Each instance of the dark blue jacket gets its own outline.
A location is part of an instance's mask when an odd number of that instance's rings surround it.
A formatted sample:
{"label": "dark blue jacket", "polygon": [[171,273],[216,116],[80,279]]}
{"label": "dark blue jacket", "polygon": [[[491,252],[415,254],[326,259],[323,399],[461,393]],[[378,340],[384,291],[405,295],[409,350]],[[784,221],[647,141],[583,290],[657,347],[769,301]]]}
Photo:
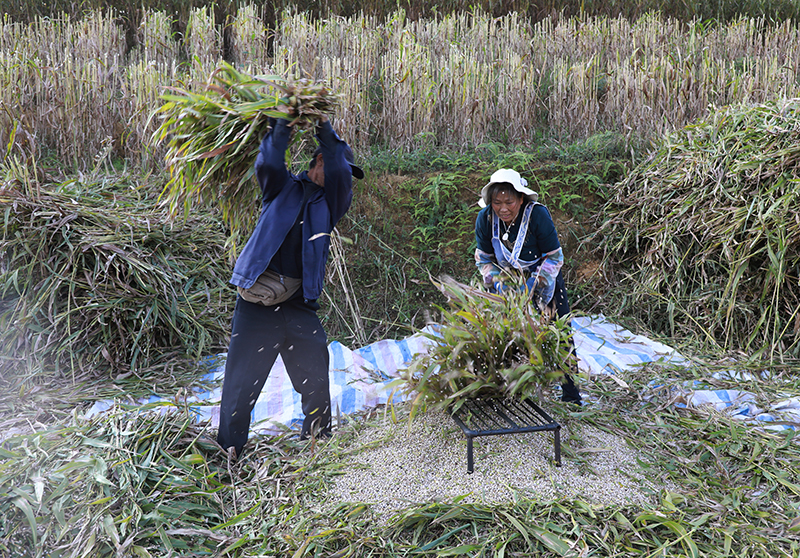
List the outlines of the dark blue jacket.
{"label": "dark blue jacket", "polygon": [[[537,204],[532,211],[530,222],[520,258],[527,261],[536,261],[543,255],[559,248],[560,244],[555,225],[549,212],[544,205]],[[476,222],[475,230],[476,234],[477,249],[485,253],[495,255],[495,249],[492,242],[492,221],[493,211],[491,205],[480,210]],[[517,218],[508,231],[510,243],[514,243],[519,231],[521,219]],[[529,202],[525,202],[518,210],[521,216]],[[505,231],[501,223],[501,232]]]}
{"label": "dark blue jacket", "polygon": [[337,223],[349,208],[352,198],[352,170],[344,155],[346,143],[339,138],[328,121],[317,126],[317,138],[322,150],[324,165],[325,187],[315,192],[303,206],[303,179],[307,176],[304,170],[298,177],[290,173],[286,166],[285,158],[291,132],[286,120],[280,119],[262,141],[255,165],[255,174],[262,191],[262,210],[255,228],[237,260],[230,283],[248,289],[266,269],[302,210],[303,214],[302,228],[304,241],[301,257],[303,270],[302,282],[303,297],[308,300],[319,299],[323,286],[331,232]]}

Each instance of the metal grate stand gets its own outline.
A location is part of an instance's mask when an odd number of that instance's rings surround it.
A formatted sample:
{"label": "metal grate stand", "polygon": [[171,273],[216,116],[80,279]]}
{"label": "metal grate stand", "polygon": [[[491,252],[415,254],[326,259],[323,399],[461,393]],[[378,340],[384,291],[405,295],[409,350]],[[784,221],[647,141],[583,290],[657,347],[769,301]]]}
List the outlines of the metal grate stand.
{"label": "metal grate stand", "polygon": [[561,467],[560,444],[560,430],[561,426],[537,405],[528,399],[522,400],[494,399],[475,399],[467,400],[455,413],[450,413],[453,419],[467,437],[467,471],[470,475],[473,471],[473,437],[534,432],[552,431],[554,436],[555,465]]}

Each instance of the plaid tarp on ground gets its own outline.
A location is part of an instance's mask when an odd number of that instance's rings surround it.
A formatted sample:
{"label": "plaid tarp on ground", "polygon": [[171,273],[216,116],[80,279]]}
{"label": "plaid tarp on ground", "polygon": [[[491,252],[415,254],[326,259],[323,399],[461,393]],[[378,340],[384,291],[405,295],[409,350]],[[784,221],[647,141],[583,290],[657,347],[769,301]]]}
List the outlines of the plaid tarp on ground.
{"label": "plaid tarp on ground", "polygon": [[[332,416],[343,416],[403,399],[403,394],[391,391],[387,386],[415,354],[425,352],[432,341],[422,334],[416,334],[401,340],[383,340],[353,351],[336,341],[329,345]],[[643,336],[635,334],[599,316],[573,318],[574,337],[581,373],[588,377],[595,375],[614,375],[624,382],[625,371],[633,366],[653,362],[690,365],[687,359],[668,346]],[[676,400],[676,404],[697,406],[710,405],[739,419],[750,420],[767,429],[795,429],[800,423],[800,397],[788,397],[763,409],[754,404],[753,395],[743,391],[706,389],[701,384],[685,387],[685,393]],[[299,394],[295,392],[279,357],[253,409],[251,432],[273,433],[301,425],[303,417]],[[218,423],[222,380],[226,354],[208,358],[209,372],[206,378],[218,386],[214,389],[195,393],[188,401],[196,412],[198,421],[209,421],[213,429]],[[114,402],[99,401],[86,412],[87,417],[111,408]],[[160,398],[150,397],[138,403],[157,402]]]}

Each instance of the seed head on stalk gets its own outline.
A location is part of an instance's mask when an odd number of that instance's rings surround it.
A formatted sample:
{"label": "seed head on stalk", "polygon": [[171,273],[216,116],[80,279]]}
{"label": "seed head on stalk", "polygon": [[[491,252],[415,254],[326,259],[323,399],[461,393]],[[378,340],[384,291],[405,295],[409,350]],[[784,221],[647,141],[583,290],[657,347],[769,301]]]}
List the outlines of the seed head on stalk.
{"label": "seed head on stalk", "polygon": [[206,83],[197,91],[170,86],[161,98],[166,102],[153,113],[162,120],[151,140],[157,143],[167,142],[165,160],[171,176],[158,199],[174,216],[182,205],[185,217],[195,202],[220,209],[224,220],[230,229],[228,241],[229,255],[234,256],[239,239],[251,229],[258,213],[260,194],[253,180],[254,164],[262,138],[270,130],[272,119],[290,117],[295,133],[290,147],[298,143],[306,133],[313,130],[320,117],[333,113],[338,104],[338,97],[322,84],[303,79],[295,80],[278,76],[255,76],[238,70],[224,62],[210,74]]}

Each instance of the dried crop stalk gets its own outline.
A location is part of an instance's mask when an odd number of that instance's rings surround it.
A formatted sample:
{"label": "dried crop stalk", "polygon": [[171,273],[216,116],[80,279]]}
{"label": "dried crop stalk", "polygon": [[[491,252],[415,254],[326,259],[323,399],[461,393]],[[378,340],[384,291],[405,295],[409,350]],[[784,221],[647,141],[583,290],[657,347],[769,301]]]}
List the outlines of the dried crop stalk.
{"label": "dried crop stalk", "polygon": [[139,47],[132,61],[156,65],[163,69],[174,65],[179,56],[179,45],[173,36],[172,30],[173,20],[169,15],[162,11],[146,10],[143,16],[138,32]]}
{"label": "dried crop stalk", "polygon": [[221,51],[219,45],[221,41],[216,26],[214,9],[204,6],[192,9],[187,26],[187,47],[192,58],[200,62],[201,67],[213,66],[220,59]]}
{"label": "dried crop stalk", "polygon": [[240,65],[251,65],[255,67],[263,67],[267,65],[269,57],[267,36],[269,31],[263,24],[261,18],[254,5],[249,4],[239,8],[231,26],[233,37],[233,50],[234,58]]}

